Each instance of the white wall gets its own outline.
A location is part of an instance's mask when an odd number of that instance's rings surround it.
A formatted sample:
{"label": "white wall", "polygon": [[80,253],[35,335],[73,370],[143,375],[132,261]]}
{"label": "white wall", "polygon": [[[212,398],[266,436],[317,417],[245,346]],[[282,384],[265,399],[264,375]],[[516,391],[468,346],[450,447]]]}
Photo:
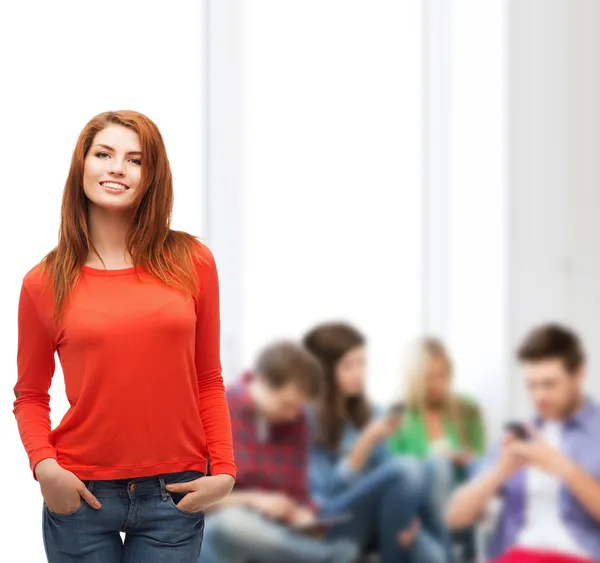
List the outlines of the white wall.
{"label": "white wall", "polygon": [[489,0],[482,2],[471,0],[427,0],[426,38],[429,53],[426,59],[427,91],[425,162],[426,168],[425,216],[427,243],[425,249],[426,273],[425,318],[427,331],[440,335],[446,340],[454,359],[457,389],[478,399],[484,409],[491,439],[495,437],[505,416],[510,369],[507,359],[507,241],[508,237],[506,141],[507,102],[507,6],[505,0]]}
{"label": "white wall", "polygon": [[[239,183],[237,197],[211,199],[211,240],[226,249],[230,271],[239,274],[237,288],[230,284],[224,290],[223,299],[241,303],[241,318],[232,312],[224,328],[230,356],[224,355],[225,375],[233,379],[240,368],[249,366],[260,347],[279,337],[298,337],[315,322],[340,318],[356,323],[370,338],[371,366],[370,386],[376,399],[385,402],[398,385],[397,370],[401,345],[421,329],[421,224],[422,78],[421,73],[422,13],[420,0],[401,3],[389,0],[357,1],[253,0],[220,4],[211,21],[227,30],[234,16],[240,40],[214,46],[214,53],[222,52],[221,65],[229,64],[226,78],[220,72],[224,96],[232,80],[241,90],[216,109],[224,113],[214,121],[227,124],[219,142],[229,139],[232,149],[228,163]],[[229,109],[242,115],[238,124],[241,146],[229,126]],[[235,183],[231,178],[210,184],[211,193]],[[241,257],[241,270],[235,266],[236,257]],[[238,69],[242,80],[230,76]]]}
{"label": "white wall", "polygon": [[[594,0],[514,0],[511,4],[511,106],[510,129],[511,156],[510,325],[510,343],[513,347],[534,324],[551,320],[565,321],[581,332],[591,356],[589,389],[600,397],[600,301],[598,292],[600,276],[600,174],[598,156],[600,148],[599,78],[600,60],[600,4]],[[529,409],[519,373],[513,369],[511,402],[513,413],[521,415]]]}
{"label": "white wall", "polygon": [[[0,140],[0,161],[2,165],[3,215],[0,227],[2,246],[2,291],[0,295],[0,325],[2,340],[0,359],[0,431],[2,458],[0,477],[3,484],[3,507],[10,507],[10,519],[5,514],[0,529],[4,560],[44,561],[40,523],[41,503],[38,487],[31,475],[12,412],[13,388],[16,378],[16,316],[21,277],[56,244],[61,196],[76,138],[88,119],[107,109],[137,109],[154,120],[163,133],[174,175],[176,200],[173,226],[203,236],[205,146],[204,85],[204,2],[181,0],[174,2],[105,0],[101,4],[60,0],[53,2],[3,2],[0,6],[0,58],[2,125]],[[52,385],[52,421],[55,426],[67,409],[60,368]]]}

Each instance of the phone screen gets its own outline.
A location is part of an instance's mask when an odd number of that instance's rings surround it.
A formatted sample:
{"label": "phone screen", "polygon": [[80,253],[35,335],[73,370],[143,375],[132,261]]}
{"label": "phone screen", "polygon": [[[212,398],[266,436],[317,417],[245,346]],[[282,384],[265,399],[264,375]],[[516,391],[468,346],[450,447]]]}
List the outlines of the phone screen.
{"label": "phone screen", "polygon": [[392,404],[388,410],[388,415],[393,416],[401,416],[405,413],[406,407],[404,403],[399,402],[397,403]]}
{"label": "phone screen", "polygon": [[528,429],[524,423],[518,422],[513,421],[506,424],[505,426],[505,430],[513,434],[517,439],[522,440],[527,440],[531,438],[530,433]]}

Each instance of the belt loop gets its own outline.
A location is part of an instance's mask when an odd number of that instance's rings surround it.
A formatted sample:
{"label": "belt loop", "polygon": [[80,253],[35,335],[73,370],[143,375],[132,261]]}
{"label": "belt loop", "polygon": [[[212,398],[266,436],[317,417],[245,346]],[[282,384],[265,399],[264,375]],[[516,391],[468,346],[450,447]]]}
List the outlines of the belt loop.
{"label": "belt loop", "polygon": [[163,502],[166,501],[169,493],[167,492],[165,482],[163,476],[159,476],[159,480],[161,492],[161,497]]}
{"label": "belt loop", "polygon": [[93,493],[95,481],[91,480],[91,482],[90,480],[87,487],[89,491],[89,492]]}

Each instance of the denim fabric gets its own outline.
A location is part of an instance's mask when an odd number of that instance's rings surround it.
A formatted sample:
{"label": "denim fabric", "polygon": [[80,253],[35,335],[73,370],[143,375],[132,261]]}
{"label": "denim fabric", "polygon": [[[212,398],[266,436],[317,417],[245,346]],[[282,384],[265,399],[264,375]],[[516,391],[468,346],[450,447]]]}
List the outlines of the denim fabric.
{"label": "denim fabric", "polygon": [[[441,519],[435,512],[435,503],[431,494],[432,470],[417,459],[397,458],[392,459],[358,479],[343,493],[322,502],[321,511],[326,515],[349,511],[355,516],[352,520],[331,530],[331,538],[352,538],[363,552],[375,539],[377,551],[381,558],[381,563],[446,563],[448,553],[444,539],[445,531]],[[423,525],[416,542],[409,550],[401,549],[397,540],[398,531],[407,529],[415,517],[419,517]]]}
{"label": "denim fabric", "polygon": [[[84,481],[85,485],[99,500],[102,506],[98,511],[83,501],[76,511],[67,515],[54,514],[44,502],[43,513],[43,535],[48,563],[197,563],[203,539],[204,512],[194,513],[185,512],[175,505],[186,495],[179,493],[169,493],[166,489],[166,484],[192,481],[204,475],[195,470],[152,477],[106,481]],[[121,532],[125,533],[125,542],[121,538]]]}
{"label": "denim fabric", "polygon": [[245,507],[223,508],[207,518],[204,543],[199,563],[351,563],[355,561],[358,552],[353,542],[345,539],[337,540],[315,539],[293,531],[283,525],[270,521],[255,511]]}

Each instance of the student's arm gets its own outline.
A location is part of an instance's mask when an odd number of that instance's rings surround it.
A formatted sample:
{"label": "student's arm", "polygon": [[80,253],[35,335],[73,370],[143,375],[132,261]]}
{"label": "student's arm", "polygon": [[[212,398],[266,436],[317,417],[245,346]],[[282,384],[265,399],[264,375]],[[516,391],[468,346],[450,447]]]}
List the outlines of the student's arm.
{"label": "student's arm", "polygon": [[[37,481],[35,468],[40,461],[48,459],[57,460],[57,452],[49,441],[51,426],[50,420],[49,391],[55,368],[54,354],[56,350],[56,344],[38,309],[38,305],[27,286],[27,276],[21,288],[18,309],[18,342],[17,363],[18,377],[14,388],[15,398],[13,412],[16,418],[21,438],[29,459],[31,471]],[[34,289],[38,289],[36,283]]]}
{"label": "student's arm", "polygon": [[211,476],[223,474],[231,476],[231,486],[236,476],[236,468],[234,458],[230,415],[225,395],[220,356],[220,312],[218,272],[213,255],[207,247],[203,245],[199,247],[196,265],[199,285],[199,291],[196,297],[196,336],[195,363],[197,378],[200,416],[206,440],[206,444],[210,460]]}
{"label": "student's arm", "polygon": [[353,473],[358,473],[362,471],[367,463],[376,447],[385,437],[385,428],[383,421],[379,420],[369,424],[359,435],[352,449],[344,461],[348,470]]}
{"label": "student's arm", "polygon": [[446,520],[448,527],[452,530],[458,530],[466,528],[470,526],[476,522],[484,511],[489,501],[495,496],[506,480],[506,474],[499,465],[493,465],[473,480],[459,488],[452,497],[446,513]]}
{"label": "student's arm", "polygon": [[479,475],[458,489],[454,494],[451,499],[446,512],[446,522],[450,529],[459,530],[468,527],[477,521],[484,512],[489,501],[500,492],[504,484],[520,466],[519,460],[506,449],[506,445],[513,441],[513,438],[507,438],[502,446],[491,453],[482,465]]}
{"label": "student's arm", "polygon": [[241,507],[254,508],[260,499],[261,495],[265,494],[264,492],[256,491],[236,491],[234,490],[226,497],[214,504],[210,507],[211,511],[228,507]]}
{"label": "student's arm", "polygon": [[375,464],[384,461],[390,457],[390,450],[387,442],[398,429],[398,419],[394,416],[387,414],[380,415],[376,413],[375,418],[362,430],[351,451],[342,462],[340,469],[348,474],[358,474],[363,471],[369,462]]}
{"label": "student's arm", "polygon": [[292,519],[300,507],[293,499],[281,493],[251,490],[246,491],[234,491],[224,498],[208,507],[207,512],[211,513],[220,510],[233,507],[242,507],[258,512],[270,520],[282,522],[286,522]]}
{"label": "student's arm", "polygon": [[600,483],[592,476],[571,460],[566,460],[565,465],[561,472],[561,478],[565,485],[581,504],[591,517],[594,518],[600,525]]}

